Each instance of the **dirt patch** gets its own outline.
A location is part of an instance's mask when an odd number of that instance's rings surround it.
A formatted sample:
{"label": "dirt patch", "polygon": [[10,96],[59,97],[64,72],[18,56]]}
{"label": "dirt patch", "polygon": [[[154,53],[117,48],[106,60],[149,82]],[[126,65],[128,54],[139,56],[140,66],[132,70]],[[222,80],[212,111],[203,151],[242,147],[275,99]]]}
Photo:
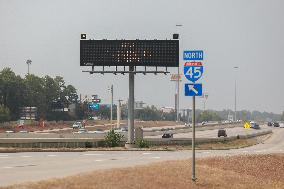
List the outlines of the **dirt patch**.
{"label": "dirt patch", "polygon": [[170,161],[143,166],[116,169],[101,171],[97,171],[59,179],[50,179],[50,180],[11,186],[2,188],[6,189],[53,189],[57,188],[64,189],[123,189],[141,188],[146,189],[163,189],[167,188],[172,189],[189,189],[193,188],[204,189],[212,188],[225,189],[229,188],[234,189],[252,188],[265,189],[269,189],[273,188],[278,189],[283,188],[284,184],[283,176],[284,174],[284,155],[252,155],[244,156],[222,157],[197,159],[196,170],[197,182],[191,182],[191,159],[179,161]]}

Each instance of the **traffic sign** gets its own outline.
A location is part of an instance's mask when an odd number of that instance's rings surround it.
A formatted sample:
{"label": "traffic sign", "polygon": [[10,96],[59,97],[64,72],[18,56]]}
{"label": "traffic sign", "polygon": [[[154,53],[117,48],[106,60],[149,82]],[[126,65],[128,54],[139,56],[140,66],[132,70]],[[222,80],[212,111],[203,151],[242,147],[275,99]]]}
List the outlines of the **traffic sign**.
{"label": "traffic sign", "polygon": [[203,60],[203,51],[201,50],[196,50],[194,51],[184,51],[183,56],[183,60]]}
{"label": "traffic sign", "polygon": [[170,80],[173,81],[181,81],[182,77],[182,74],[171,74],[171,76]]}
{"label": "traffic sign", "polygon": [[95,110],[99,110],[100,106],[99,104],[95,103],[90,103],[89,106],[90,109]]}
{"label": "traffic sign", "polygon": [[202,96],[202,84],[185,84],[185,96]]}
{"label": "traffic sign", "polygon": [[243,126],[245,128],[250,128],[251,127],[249,122],[245,122]]}
{"label": "traffic sign", "polygon": [[202,62],[186,62],[184,65],[184,74],[187,79],[192,82],[193,82],[193,83],[201,78],[203,73],[203,69]]}

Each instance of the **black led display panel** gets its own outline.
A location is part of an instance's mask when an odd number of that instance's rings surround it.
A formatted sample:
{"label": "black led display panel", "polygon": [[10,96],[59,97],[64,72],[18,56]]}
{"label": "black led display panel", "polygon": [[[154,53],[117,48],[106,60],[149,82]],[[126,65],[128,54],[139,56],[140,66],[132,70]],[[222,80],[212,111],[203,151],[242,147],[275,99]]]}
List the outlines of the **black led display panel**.
{"label": "black led display panel", "polygon": [[179,57],[179,40],[80,40],[80,66],[151,66],[174,67],[178,67]]}

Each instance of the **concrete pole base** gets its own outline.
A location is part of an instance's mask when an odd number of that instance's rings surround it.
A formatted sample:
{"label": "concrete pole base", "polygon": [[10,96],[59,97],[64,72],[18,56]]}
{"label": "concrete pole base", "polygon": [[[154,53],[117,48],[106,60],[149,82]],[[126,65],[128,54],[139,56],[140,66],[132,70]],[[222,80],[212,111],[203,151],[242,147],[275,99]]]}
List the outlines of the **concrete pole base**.
{"label": "concrete pole base", "polygon": [[137,145],[134,143],[125,143],[125,148],[129,149],[133,148],[137,148]]}

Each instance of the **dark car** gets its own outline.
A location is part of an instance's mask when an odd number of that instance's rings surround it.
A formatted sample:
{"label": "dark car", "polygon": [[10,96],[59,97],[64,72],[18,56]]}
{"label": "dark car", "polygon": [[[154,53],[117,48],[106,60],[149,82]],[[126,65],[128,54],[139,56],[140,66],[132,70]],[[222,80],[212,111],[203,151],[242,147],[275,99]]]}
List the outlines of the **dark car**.
{"label": "dark car", "polygon": [[279,127],[281,125],[277,122],[274,122],[273,125],[275,127]]}
{"label": "dark car", "polygon": [[162,136],[162,138],[173,138],[173,134],[171,133],[164,133]]}
{"label": "dark car", "polygon": [[267,125],[268,126],[272,126],[272,122],[268,122]]}
{"label": "dark car", "polygon": [[259,124],[255,123],[253,124],[251,124],[251,128],[256,129],[260,129],[260,128]]}
{"label": "dark car", "polygon": [[222,137],[227,137],[226,130],[224,129],[219,129],[218,132],[218,137],[224,136]]}

